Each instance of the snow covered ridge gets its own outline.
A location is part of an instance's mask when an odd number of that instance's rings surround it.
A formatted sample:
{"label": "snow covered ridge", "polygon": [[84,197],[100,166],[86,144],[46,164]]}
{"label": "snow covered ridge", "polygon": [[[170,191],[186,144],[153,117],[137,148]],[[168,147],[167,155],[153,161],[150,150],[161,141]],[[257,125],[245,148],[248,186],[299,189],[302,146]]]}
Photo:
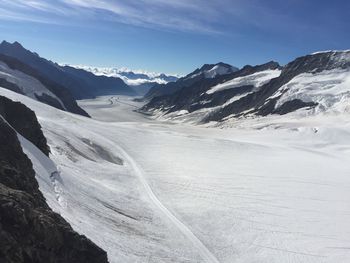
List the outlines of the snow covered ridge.
{"label": "snow covered ridge", "polygon": [[176,74],[169,74],[169,75],[162,73],[151,72],[143,70],[132,70],[127,68],[99,67],[79,65],[67,65],[69,66],[85,70],[99,76],[117,77],[122,79],[127,85],[135,86],[147,83],[151,83],[166,84],[166,83],[176,81],[180,76]]}
{"label": "snow covered ridge", "polygon": [[66,110],[66,109],[62,101],[53,93],[44,86],[41,82],[34,78],[20,71],[11,68],[4,62],[0,61],[0,78],[5,80],[13,84],[19,88],[22,93],[33,99],[38,100],[38,97],[45,96],[50,97],[58,102],[62,109]]}
{"label": "snow covered ridge", "polygon": [[311,55],[313,55],[325,53],[346,53],[350,52],[350,49],[346,50],[329,50],[319,51],[311,53]]}
{"label": "snow covered ridge", "polygon": [[281,74],[281,70],[279,69],[272,69],[274,70],[269,69],[269,70],[259,72],[249,75],[232,79],[232,80],[219,84],[213,87],[205,93],[210,94],[227,89],[230,89],[247,85],[252,85],[256,88],[260,87],[261,86],[268,82],[272,79],[277,77]]}
{"label": "snow covered ridge", "polygon": [[309,114],[324,112],[343,113],[350,113],[350,69],[335,69],[319,72],[321,73],[304,73],[295,77],[289,82],[281,87],[270,99],[279,98],[274,108],[278,108],[285,103],[297,99],[306,102],[312,102],[317,103],[317,106],[310,111],[306,112]]}
{"label": "snow covered ridge", "polygon": [[[11,56],[4,55],[0,49],[0,86],[5,88],[27,96],[56,108],[85,116],[89,116],[86,112],[79,107],[69,91],[66,87],[61,85],[49,78],[45,77],[43,71],[35,69],[21,60]],[[23,51],[30,56],[37,56],[27,51]]]}

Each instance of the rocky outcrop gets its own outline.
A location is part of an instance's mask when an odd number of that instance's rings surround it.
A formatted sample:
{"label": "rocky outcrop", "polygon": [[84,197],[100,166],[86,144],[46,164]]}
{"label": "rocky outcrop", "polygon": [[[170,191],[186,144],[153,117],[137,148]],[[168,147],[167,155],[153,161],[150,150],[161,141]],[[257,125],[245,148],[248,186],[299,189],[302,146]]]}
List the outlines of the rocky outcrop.
{"label": "rocky outcrop", "polygon": [[48,156],[50,152],[50,148],[47,144],[47,141],[41,129],[41,127],[37,120],[35,113],[24,105],[19,102],[14,102],[7,98],[0,95],[0,115],[20,134],[40,149],[44,154]]}
{"label": "rocky outcrop", "polygon": [[9,90],[13,91],[20,94],[24,95],[20,88],[15,84],[7,81],[6,79],[2,78],[0,78],[0,87],[2,87]]}
{"label": "rocky outcrop", "polygon": [[[77,234],[65,220],[59,215],[53,212],[46,203],[44,198],[39,189],[31,162],[23,152],[15,131],[9,125],[1,116],[0,118],[0,228],[0,262],[9,263],[69,263],[73,262],[80,263],[101,263],[108,262],[106,252],[101,249],[84,236]],[[17,107],[19,112],[22,107],[17,103],[12,107]],[[0,105],[4,108],[4,104],[0,101]]]}

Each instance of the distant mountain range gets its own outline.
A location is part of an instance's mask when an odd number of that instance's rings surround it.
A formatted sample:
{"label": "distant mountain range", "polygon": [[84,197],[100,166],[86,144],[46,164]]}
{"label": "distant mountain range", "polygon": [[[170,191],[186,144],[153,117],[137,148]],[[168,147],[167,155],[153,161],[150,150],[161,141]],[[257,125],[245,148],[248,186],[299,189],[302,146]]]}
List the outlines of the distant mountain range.
{"label": "distant mountain range", "polygon": [[240,69],[213,75],[207,73],[212,71],[217,65],[208,65],[196,70],[190,74],[174,83],[159,85],[153,88],[143,98],[148,102],[140,111],[167,119],[193,122],[197,123],[220,122],[243,117],[265,116],[272,114],[285,114],[293,112],[297,112],[304,115],[320,113],[341,112],[350,112],[350,105],[350,51],[324,51],[300,57],[282,67],[277,62],[269,62],[263,65],[253,66],[248,65]]}
{"label": "distant mountain range", "polygon": [[102,76],[113,77],[122,79],[125,83],[135,90],[138,94],[143,95],[147,93],[149,89],[158,84],[166,84],[170,82],[174,82],[178,80],[179,76],[177,75],[167,75],[163,73],[159,73],[143,71],[138,70],[134,71],[126,68],[117,68],[99,67],[95,67],[79,65],[67,65],[78,69],[82,69],[86,71],[90,72],[98,76]]}

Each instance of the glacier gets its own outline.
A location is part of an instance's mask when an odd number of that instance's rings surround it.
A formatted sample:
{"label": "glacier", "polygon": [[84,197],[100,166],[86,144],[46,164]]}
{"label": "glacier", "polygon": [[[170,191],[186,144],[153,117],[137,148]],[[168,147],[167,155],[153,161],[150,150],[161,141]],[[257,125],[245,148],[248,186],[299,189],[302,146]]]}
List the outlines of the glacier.
{"label": "glacier", "polygon": [[52,152],[49,160],[26,140],[21,138],[23,148],[33,162],[40,188],[52,209],[60,214],[80,233],[84,234],[107,252],[110,262],[258,262],[267,263],[302,262],[347,263],[350,259],[349,239],[350,235],[350,131],[349,112],[326,114],[306,115],[299,111],[288,114],[288,118],[276,115],[231,120],[220,124],[195,126],[190,124],[156,120],[134,111],[142,105],[125,96],[109,96],[79,101],[79,105],[91,115],[90,119],[59,110],[8,90],[0,88],[0,95],[19,101],[35,111]]}

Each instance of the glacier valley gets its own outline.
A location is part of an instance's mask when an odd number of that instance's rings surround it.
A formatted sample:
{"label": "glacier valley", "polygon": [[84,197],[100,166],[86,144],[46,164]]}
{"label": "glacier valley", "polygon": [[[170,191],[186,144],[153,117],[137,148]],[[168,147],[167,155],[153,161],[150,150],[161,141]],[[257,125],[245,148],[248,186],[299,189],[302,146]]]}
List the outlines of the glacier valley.
{"label": "glacier valley", "polygon": [[262,118],[236,119],[222,125],[195,125],[155,119],[134,111],[142,106],[142,102],[135,102],[131,96],[106,96],[93,99],[79,100],[78,105],[91,115],[91,119],[54,108],[22,95],[0,88],[0,95],[19,101],[35,111],[51,150],[50,160],[28,141],[20,137],[24,151],[32,161],[41,190],[51,208],[62,215],[77,232],[85,235],[107,252],[110,262],[185,262],[189,263],[204,262],[241,263],[245,262],[276,263],[303,262],[345,263],[350,261],[350,121],[348,113],[336,114],[300,115],[300,112],[290,113],[288,118],[278,115],[272,115]]}

